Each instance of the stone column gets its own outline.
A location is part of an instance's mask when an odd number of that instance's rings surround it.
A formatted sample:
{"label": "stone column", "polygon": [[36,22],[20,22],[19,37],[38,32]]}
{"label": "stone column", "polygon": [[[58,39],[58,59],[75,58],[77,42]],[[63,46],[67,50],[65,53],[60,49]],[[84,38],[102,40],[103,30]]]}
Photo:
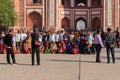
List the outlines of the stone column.
{"label": "stone column", "polygon": [[102,0],[104,1],[103,4],[103,29],[105,32],[106,28],[106,0]]}
{"label": "stone column", "polygon": [[115,5],[115,30],[118,26],[119,28],[119,0],[115,0],[114,7]]}
{"label": "stone column", "polygon": [[91,0],[88,0],[87,4],[88,2],[88,7],[91,7]]}
{"label": "stone column", "polygon": [[57,1],[53,0],[49,0],[49,25],[50,27],[54,27],[55,25],[55,8],[56,10],[55,2]]}
{"label": "stone column", "polygon": [[74,7],[75,1],[76,0],[71,0],[71,7]]}
{"label": "stone column", "polygon": [[24,0],[24,27],[27,27],[26,19],[27,21],[26,14],[27,16],[26,11],[26,0]]}
{"label": "stone column", "polygon": [[[112,14],[113,16],[112,9],[113,9],[112,4],[112,0],[107,0],[107,5],[107,9],[104,10],[107,10],[107,27],[112,27],[114,25],[112,24],[113,22]],[[105,0],[105,1],[106,1],[106,0]]]}
{"label": "stone column", "polygon": [[61,0],[57,0],[59,1],[56,1],[56,30],[58,30],[59,22],[59,12],[58,7],[59,9],[60,4],[59,4]]}
{"label": "stone column", "polygon": [[47,13],[48,11],[48,2],[47,1],[49,0],[45,0],[45,31],[49,30],[48,29],[48,23],[47,25],[48,21],[48,17]]}

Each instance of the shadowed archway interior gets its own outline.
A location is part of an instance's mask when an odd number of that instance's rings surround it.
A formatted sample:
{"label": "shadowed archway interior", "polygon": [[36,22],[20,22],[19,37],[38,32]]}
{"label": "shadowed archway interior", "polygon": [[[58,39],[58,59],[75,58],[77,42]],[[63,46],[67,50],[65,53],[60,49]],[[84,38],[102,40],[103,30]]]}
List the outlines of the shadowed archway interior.
{"label": "shadowed archway interior", "polygon": [[70,30],[70,20],[66,17],[65,16],[62,20],[62,24],[61,22],[62,25],[61,25],[66,31]]}
{"label": "shadowed archway interior", "polygon": [[79,6],[81,3],[85,5],[87,5],[87,0],[76,0],[75,4]]}
{"label": "shadowed archway interior", "polygon": [[101,28],[101,21],[98,17],[94,17],[96,18],[93,18],[92,23],[92,31],[96,31],[97,29]]}
{"label": "shadowed archway interior", "polygon": [[33,12],[29,14],[27,20],[27,25],[29,30],[32,30],[34,28],[32,27],[37,27],[39,30],[40,32],[42,29],[42,19],[41,15],[37,12]]}

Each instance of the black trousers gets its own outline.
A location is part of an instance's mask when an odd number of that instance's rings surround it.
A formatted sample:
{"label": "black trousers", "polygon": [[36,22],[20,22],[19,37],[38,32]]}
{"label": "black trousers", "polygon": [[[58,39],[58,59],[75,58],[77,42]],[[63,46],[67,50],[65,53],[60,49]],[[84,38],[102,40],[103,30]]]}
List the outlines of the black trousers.
{"label": "black trousers", "polygon": [[32,60],[32,65],[34,65],[35,59],[35,54],[36,52],[36,57],[37,65],[40,65],[40,52],[39,47],[35,47],[37,48],[32,49],[32,56],[31,54]]}
{"label": "black trousers", "polygon": [[13,49],[14,48],[7,48],[7,53],[6,57],[7,59],[7,63],[10,64],[10,56],[11,54],[12,62],[15,63],[16,63],[15,59],[15,55]]}
{"label": "black trousers", "polygon": [[102,46],[100,44],[96,44],[95,49],[96,47],[96,61],[100,61],[100,57]]}

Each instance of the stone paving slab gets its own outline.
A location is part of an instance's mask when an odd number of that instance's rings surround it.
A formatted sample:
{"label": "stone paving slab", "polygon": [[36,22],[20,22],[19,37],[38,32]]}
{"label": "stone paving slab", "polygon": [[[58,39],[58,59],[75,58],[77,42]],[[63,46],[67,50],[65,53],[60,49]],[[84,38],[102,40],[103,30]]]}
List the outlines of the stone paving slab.
{"label": "stone paving slab", "polygon": [[79,68],[78,65],[79,65],[78,62],[78,57],[79,59],[78,55],[74,55],[60,54],[49,54],[51,55],[47,54],[41,55],[41,65],[39,66],[36,65],[34,66],[31,65],[31,55],[27,54],[18,54],[16,55],[17,65],[13,66],[14,65],[6,65],[5,55],[3,54],[1,54],[0,57],[0,80],[77,80],[78,78],[78,72],[79,74],[78,69]]}
{"label": "stone paving slab", "polygon": [[82,55],[81,60],[81,80],[120,80],[120,49],[118,49],[120,48],[116,49],[116,63],[114,64],[112,63],[112,59],[110,64],[107,63],[107,61],[105,49],[103,50],[102,51],[101,59],[102,63],[95,63],[95,55]]}
{"label": "stone paving slab", "polygon": [[[59,54],[42,54],[41,57],[41,65],[39,66],[36,65],[34,66],[31,65],[31,55],[29,54],[17,54],[16,57],[17,65],[13,66],[14,65],[7,65],[6,62],[6,55],[4,54],[0,54],[0,80],[115,80],[120,80],[120,76],[119,78],[120,72],[120,48],[116,49],[116,62],[114,65],[113,63],[107,64],[106,61],[106,54],[105,49],[102,50],[102,54],[101,57],[102,63],[95,63],[95,55],[77,55]],[[80,64],[79,63],[79,57],[80,59]],[[79,74],[79,70],[80,68],[80,73]],[[79,79],[79,75],[80,75],[80,79]],[[79,68],[79,64],[80,66]]]}

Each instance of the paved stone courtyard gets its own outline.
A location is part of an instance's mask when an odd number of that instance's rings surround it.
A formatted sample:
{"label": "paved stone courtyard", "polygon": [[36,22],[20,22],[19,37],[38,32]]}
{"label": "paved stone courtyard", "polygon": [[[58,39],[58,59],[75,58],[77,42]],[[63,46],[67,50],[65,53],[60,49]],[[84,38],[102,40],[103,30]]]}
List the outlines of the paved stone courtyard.
{"label": "paved stone courtyard", "polygon": [[[118,49],[116,49],[116,62],[114,65],[112,62],[109,64],[105,62],[107,62],[106,59],[105,48],[103,51],[102,49],[102,53],[101,57],[102,63],[95,63],[95,55],[78,55],[60,54],[42,54],[41,57],[41,65],[39,66],[36,65],[34,66],[31,65],[31,55],[29,54],[17,54],[16,57],[17,65],[13,66],[14,65],[7,65],[6,62],[6,58],[5,54],[0,54],[0,80],[115,80],[120,80],[120,76],[119,78],[120,72],[120,50]],[[79,61],[79,57],[80,59],[80,64]],[[80,79],[79,79],[79,75],[80,75]]]}

